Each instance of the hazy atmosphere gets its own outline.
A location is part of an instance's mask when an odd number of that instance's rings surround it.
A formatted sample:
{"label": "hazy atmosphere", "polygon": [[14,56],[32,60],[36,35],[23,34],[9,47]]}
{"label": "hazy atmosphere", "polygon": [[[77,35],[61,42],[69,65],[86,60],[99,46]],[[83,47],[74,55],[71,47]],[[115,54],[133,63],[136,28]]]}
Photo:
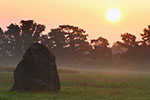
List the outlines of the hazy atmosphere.
{"label": "hazy atmosphere", "polygon": [[[10,23],[19,23],[20,20],[24,19],[34,19],[36,22],[47,25],[46,30],[48,31],[52,28],[54,28],[62,24],[66,24],[78,26],[86,30],[89,35],[90,39],[95,38],[99,36],[102,36],[108,39],[112,45],[116,40],[119,40],[120,36],[120,34],[125,32],[129,32],[137,36],[138,39],[141,39],[139,35],[139,33],[141,33],[143,29],[149,25],[150,19],[149,20],[150,14],[147,14],[150,10],[149,6],[150,2],[149,0],[100,0],[41,0],[9,0],[2,0],[0,3],[0,10],[1,14],[0,19],[0,26],[5,29]],[[119,21],[115,22],[110,22],[106,17],[106,15],[107,11],[111,8],[115,8],[119,9],[121,13],[121,17]]]}
{"label": "hazy atmosphere", "polygon": [[1,0],[0,3],[0,78],[0,100],[150,100],[150,24],[150,0]]}

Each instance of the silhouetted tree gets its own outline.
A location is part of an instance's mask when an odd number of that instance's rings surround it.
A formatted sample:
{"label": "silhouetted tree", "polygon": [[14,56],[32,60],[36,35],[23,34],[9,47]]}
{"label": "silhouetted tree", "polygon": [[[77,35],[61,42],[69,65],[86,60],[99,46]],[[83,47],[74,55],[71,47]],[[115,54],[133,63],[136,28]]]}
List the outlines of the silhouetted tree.
{"label": "silhouetted tree", "polygon": [[62,54],[63,56],[64,52],[64,51],[67,45],[67,40],[65,36],[67,34],[65,32],[61,32],[63,31],[59,28],[55,28],[57,29],[51,29],[51,33],[50,31],[48,34],[50,38],[49,41],[51,42],[48,42],[53,44],[51,45],[50,49],[51,47],[55,54],[56,53],[58,55]]}
{"label": "silhouetted tree", "polygon": [[66,34],[67,42],[67,48],[69,52],[73,57],[73,55],[75,56],[79,56],[81,57],[82,55],[86,55],[87,52],[88,54],[90,47],[89,42],[87,40],[88,34],[86,34],[84,30],[78,27],[73,26],[69,25],[61,25],[59,26],[63,33],[64,32]]}
{"label": "silhouetted tree", "polygon": [[139,42],[139,46],[140,46],[139,52],[138,52],[141,59],[141,62],[144,63],[150,63],[150,51],[149,53],[150,49],[150,24],[147,29],[146,27],[143,31],[145,33],[141,34],[143,33],[140,34],[142,38],[142,41]]}
{"label": "silhouetted tree", "polygon": [[123,42],[122,46],[129,49],[132,48],[139,46],[138,45],[138,43],[136,41],[136,36],[129,33],[123,33],[125,34],[121,34],[121,37]]}
{"label": "silhouetted tree", "polygon": [[0,28],[0,34],[3,34],[3,31],[1,27]]}
{"label": "silhouetted tree", "polygon": [[41,34],[40,39],[41,44],[43,44],[49,48],[50,49],[52,49],[54,44],[52,42],[50,39],[51,38],[47,35],[42,35]]}
{"label": "silhouetted tree", "polygon": [[87,53],[89,48],[90,48],[90,46],[87,40],[87,36],[88,36],[82,28],[81,30],[81,28],[69,25],[60,25],[58,28],[54,29],[53,28],[49,34],[50,38],[50,42],[51,40],[53,44],[54,44],[52,48],[56,49],[55,52],[63,53],[65,52],[67,55],[74,56],[81,56]]}
{"label": "silhouetted tree", "polygon": [[123,33],[125,34],[121,34],[121,38],[123,42],[121,42],[121,47],[126,48],[127,48],[127,51],[121,54],[121,58],[119,59],[122,59],[123,63],[129,64],[133,64],[132,65],[141,63],[142,60],[143,62],[143,57],[145,56],[142,56],[146,54],[142,53],[143,49],[143,47],[141,46],[139,41],[136,41],[136,36],[129,33]]}
{"label": "silhouetted tree", "polygon": [[3,48],[4,44],[4,37],[5,39],[3,32],[3,31],[0,26],[0,54],[2,57],[4,50],[4,46]]}
{"label": "silhouetted tree", "polygon": [[23,53],[22,50],[22,42],[20,36],[21,35],[20,32],[20,27],[18,25],[14,24],[10,24],[7,28],[7,31],[5,33],[6,37],[5,42],[6,49],[11,52],[13,56],[19,56]]}
{"label": "silhouetted tree", "polygon": [[119,56],[124,53],[129,49],[125,48],[123,43],[119,41],[118,41],[116,42],[115,42],[111,48],[112,54],[116,56]]}
{"label": "silhouetted tree", "polygon": [[101,59],[105,59],[106,57],[110,57],[111,53],[111,51],[109,47],[108,48],[109,45],[108,40],[102,37],[97,38],[99,39],[95,39],[91,40],[91,43],[93,48],[92,52],[92,56],[96,57],[97,59],[97,57]]}
{"label": "silhouetted tree", "polygon": [[[2,50],[8,53],[5,54],[9,56],[10,56],[10,54],[13,56],[21,56],[23,53],[28,47],[31,43],[35,42],[39,42],[40,40],[40,36],[41,36],[43,31],[45,30],[45,26],[40,24],[35,23],[33,20],[28,20],[26,21],[22,20],[20,26],[15,24],[11,24],[7,27],[7,31],[3,33],[4,34],[0,36],[4,38],[1,41],[1,45],[0,47],[4,49]],[[9,52],[9,55],[8,54]]]}
{"label": "silhouetted tree", "polygon": [[88,60],[85,60],[86,63],[89,62],[89,64],[93,62],[95,63],[103,61],[107,63],[109,63],[112,61],[110,60],[118,62],[116,64],[132,63],[133,64],[142,64],[146,63],[149,64],[150,62],[150,25],[146,28],[144,29],[142,35],[141,33],[142,40],[140,41],[136,41],[136,36],[129,33],[127,33],[121,34],[121,42],[119,41],[115,42],[111,48],[109,47],[109,43],[107,39],[100,37],[97,39],[92,39],[90,44],[88,41],[88,35],[84,29],[70,25],[61,25],[57,28],[51,30],[48,34],[44,35],[42,34],[45,30],[45,25],[39,24],[38,24],[32,20],[22,20],[19,25],[15,24],[11,24],[8,26],[6,31],[3,31],[0,27],[0,56],[21,56],[26,49],[34,42],[39,42],[49,47],[55,54],[57,58],[62,58],[68,62],[66,59],[68,58],[68,60],[80,62],[84,62],[83,58],[84,59],[89,58]]}
{"label": "silhouetted tree", "polygon": [[145,45],[150,45],[150,24],[147,29],[146,27],[143,31],[145,33],[141,34],[143,42],[141,42]]}
{"label": "silhouetted tree", "polygon": [[35,42],[39,42],[40,38],[40,35],[42,35],[42,33],[45,29],[45,25],[38,24],[36,23],[32,20],[28,20],[26,21],[22,20],[21,23],[20,30],[21,28],[21,39],[23,44],[22,47],[23,45],[23,50],[26,50],[31,43]]}
{"label": "silhouetted tree", "polygon": [[11,24],[11,25],[7,27],[7,31],[5,33],[4,31],[2,35],[1,33],[1,45],[0,46],[3,52],[1,53],[4,57],[5,56],[15,55],[15,52],[19,52],[18,53],[21,51],[16,51],[16,48],[20,46],[18,46],[19,42],[17,39],[20,39],[18,37],[20,36],[18,35],[20,31],[19,27],[18,26],[18,25]]}

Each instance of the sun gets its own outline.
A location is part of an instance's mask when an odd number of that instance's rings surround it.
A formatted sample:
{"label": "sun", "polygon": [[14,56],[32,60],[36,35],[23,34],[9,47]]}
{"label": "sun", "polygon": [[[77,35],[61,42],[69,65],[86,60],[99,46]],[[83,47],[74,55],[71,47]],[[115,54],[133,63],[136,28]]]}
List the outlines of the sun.
{"label": "sun", "polygon": [[119,20],[121,15],[120,10],[116,8],[112,8],[108,10],[106,14],[107,19],[110,21],[115,22]]}

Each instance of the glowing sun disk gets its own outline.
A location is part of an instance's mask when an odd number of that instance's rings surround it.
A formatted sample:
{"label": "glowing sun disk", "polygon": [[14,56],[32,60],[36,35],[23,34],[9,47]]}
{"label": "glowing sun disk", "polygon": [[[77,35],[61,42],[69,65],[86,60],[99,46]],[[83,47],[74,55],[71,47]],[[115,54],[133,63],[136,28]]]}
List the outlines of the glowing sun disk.
{"label": "glowing sun disk", "polygon": [[115,8],[112,8],[108,10],[106,15],[107,19],[113,22],[115,22],[119,20],[121,15],[120,12],[121,11]]}

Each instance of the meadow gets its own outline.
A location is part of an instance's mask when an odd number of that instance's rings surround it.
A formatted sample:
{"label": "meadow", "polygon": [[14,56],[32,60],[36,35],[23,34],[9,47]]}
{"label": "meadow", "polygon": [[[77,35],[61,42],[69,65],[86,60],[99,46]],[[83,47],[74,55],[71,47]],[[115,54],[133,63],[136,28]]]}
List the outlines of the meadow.
{"label": "meadow", "polygon": [[146,72],[137,72],[129,71],[131,72],[123,71],[101,71],[97,70],[93,71],[78,70],[68,69],[69,70],[63,69],[59,69],[59,74],[61,81],[61,89],[60,93],[57,94],[53,93],[26,93],[10,92],[10,90],[13,84],[13,68],[0,68],[0,100],[150,100],[150,73]]}

